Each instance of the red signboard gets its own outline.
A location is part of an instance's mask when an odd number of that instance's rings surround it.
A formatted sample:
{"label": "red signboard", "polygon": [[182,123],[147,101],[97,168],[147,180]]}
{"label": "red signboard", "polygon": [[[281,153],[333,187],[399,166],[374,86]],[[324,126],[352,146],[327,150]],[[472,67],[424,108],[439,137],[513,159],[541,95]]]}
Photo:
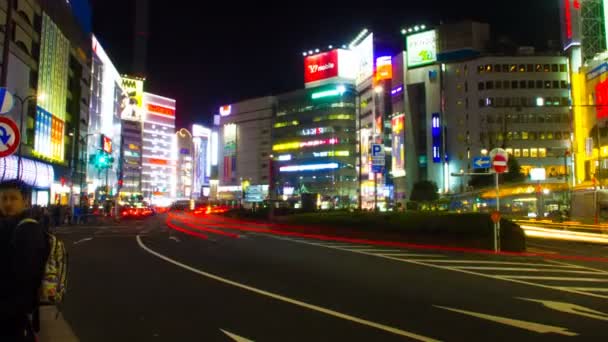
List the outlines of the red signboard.
{"label": "red signboard", "polygon": [[160,106],[158,105],[148,104],[148,111],[153,113],[171,116],[175,116],[175,110],[171,108]]}
{"label": "red signboard", "polygon": [[306,57],[304,62],[305,66],[305,83],[309,83],[339,76],[338,75],[338,49]]}
{"label": "red signboard", "polygon": [[608,118],[608,79],[597,84],[595,88],[596,106],[596,110],[598,120],[599,119]]}
{"label": "red signboard", "polygon": [[112,152],[112,139],[104,135],[102,137],[102,148],[105,153],[111,154]]}

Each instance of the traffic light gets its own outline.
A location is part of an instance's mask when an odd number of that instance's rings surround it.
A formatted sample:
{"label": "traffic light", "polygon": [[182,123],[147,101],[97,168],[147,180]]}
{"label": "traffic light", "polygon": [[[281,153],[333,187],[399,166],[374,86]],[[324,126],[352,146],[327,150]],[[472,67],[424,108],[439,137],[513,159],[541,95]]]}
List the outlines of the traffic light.
{"label": "traffic light", "polygon": [[98,152],[91,156],[91,162],[96,168],[101,169],[105,169],[109,168],[113,165],[114,161],[114,158],[110,155],[102,151],[98,151]]}

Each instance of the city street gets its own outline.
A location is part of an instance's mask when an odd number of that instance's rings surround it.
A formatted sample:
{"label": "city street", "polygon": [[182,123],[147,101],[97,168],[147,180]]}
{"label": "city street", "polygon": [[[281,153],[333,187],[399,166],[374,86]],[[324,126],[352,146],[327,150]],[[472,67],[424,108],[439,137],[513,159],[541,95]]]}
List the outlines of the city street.
{"label": "city street", "polygon": [[553,259],[549,255],[576,254],[572,245],[562,251],[552,243],[536,242],[535,252],[547,254],[547,258],[457,253],[433,250],[409,249],[324,240],[285,235],[268,234],[265,225],[240,223],[217,217],[192,218],[179,214],[166,221],[164,216],[143,221],[125,221],[112,226],[62,228],[59,233],[68,245],[71,263],[70,292],[63,309],[65,318],[81,341],[386,341],[419,340],[472,341],[511,340],[518,341],[601,340],[605,338],[608,319],[608,266],[600,261]]}

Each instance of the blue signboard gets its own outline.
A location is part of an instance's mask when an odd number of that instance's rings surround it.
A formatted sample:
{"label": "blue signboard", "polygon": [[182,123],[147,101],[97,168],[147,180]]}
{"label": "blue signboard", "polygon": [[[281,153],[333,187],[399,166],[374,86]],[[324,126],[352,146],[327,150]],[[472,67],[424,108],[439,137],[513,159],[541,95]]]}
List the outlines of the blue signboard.
{"label": "blue signboard", "polygon": [[474,157],[472,161],[472,165],[473,169],[486,169],[491,167],[491,161],[490,157]]}

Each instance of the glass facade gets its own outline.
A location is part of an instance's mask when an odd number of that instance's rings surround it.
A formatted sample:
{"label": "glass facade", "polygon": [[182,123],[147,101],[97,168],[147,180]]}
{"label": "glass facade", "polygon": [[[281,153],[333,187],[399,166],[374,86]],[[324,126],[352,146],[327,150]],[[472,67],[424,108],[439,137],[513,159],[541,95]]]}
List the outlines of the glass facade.
{"label": "glass facade", "polygon": [[321,87],[302,90],[280,96],[278,100],[278,107],[273,128],[273,135],[274,175],[279,193],[286,197],[297,197],[304,193],[320,194],[322,208],[357,206],[357,151],[355,92],[351,85],[330,84]]}
{"label": "glass facade", "polygon": [[57,26],[47,15],[43,13],[42,22],[40,56],[38,79],[38,93],[40,97],[38,101],[38,109],[36,119],[34,153],[42,157],[62,162],[65,158],[65,139],[66,103],[67,99],[70,43]]}

